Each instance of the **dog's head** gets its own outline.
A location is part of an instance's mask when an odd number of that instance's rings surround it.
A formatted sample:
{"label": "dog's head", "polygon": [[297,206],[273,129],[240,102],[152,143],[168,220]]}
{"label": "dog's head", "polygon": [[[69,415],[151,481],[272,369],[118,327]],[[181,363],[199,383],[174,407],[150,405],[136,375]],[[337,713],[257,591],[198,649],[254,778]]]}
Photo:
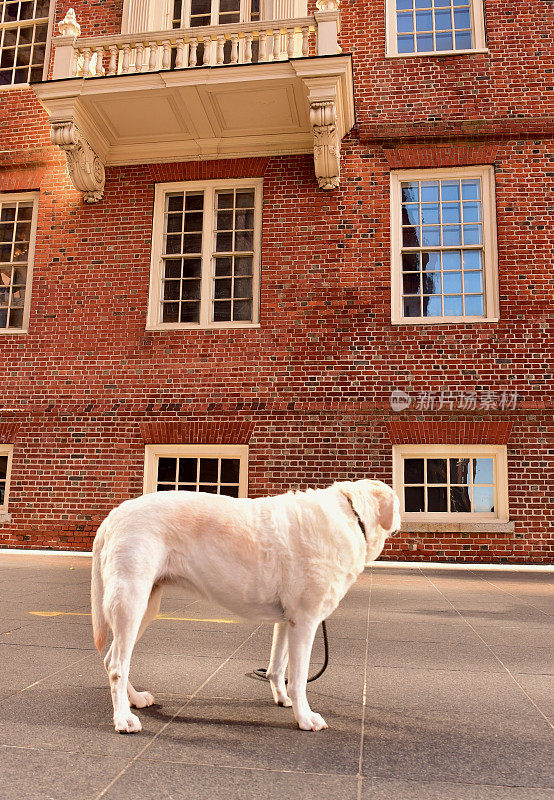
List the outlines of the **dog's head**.
{"label": "dog's head", "polygon": [[[367,479],[363,480],[339,482],[335,485],[348,499],[364,524],[366,529],[369,551],[377,545],[379,552],[383,545],[386,537],[395,533],[401,528],[400,503],[395,492],[386,484],[380,481]],[[370,558],[377,557],[370,554]]]}

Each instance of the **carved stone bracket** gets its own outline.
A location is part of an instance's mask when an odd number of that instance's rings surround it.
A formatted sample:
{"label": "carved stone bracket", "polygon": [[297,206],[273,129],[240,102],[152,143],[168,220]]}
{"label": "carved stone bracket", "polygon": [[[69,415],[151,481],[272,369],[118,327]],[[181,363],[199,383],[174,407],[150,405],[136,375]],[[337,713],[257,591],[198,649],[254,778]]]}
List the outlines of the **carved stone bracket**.
{"label": "carved stone bracket", "polygon": [[313,129],[314,141],[314,162],[316,178],[321,189],[330,190],[338,187],[340,180],[340,139],[337,129],[337,116],[335,100],[326,100],[324,101],[314,101],[310,103],[310,121]]}
{"label": "carved stone bracket", "polygon": [[72,121],[53,122],[51,130],[51,141],[65,151],[70,179],[75,188],[83,193],[84,203],[97,203],[103,196],[105,180],[105,169],[103,163]]}

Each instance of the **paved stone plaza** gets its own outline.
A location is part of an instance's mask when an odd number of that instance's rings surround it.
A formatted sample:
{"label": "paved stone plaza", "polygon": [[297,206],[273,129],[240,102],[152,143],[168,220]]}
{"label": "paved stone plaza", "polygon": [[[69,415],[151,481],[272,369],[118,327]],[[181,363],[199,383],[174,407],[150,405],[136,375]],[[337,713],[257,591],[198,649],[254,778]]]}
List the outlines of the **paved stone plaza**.
{"label": "paved stone plaza", "polygon": [[[93,648],[89,612],[90,561],[88,557],[0,553],[0,650],[2,682],[0,689],[0,798],[8,800],[111,800],[136,797],[145,800],[278,800],[292,798],[390,800],[545,800],[552,797],[551,737],[553,716],[551,628],[552,574],[541,573],[382,566],[366,571],[329,621],[330,665],[323,677],[308,688],[310,703],[327,721],[330,729],[316,734],[297,730],[291,710],[273,706],[268,685],[248,675],[253,668],[267,665],[272,627],[251,625],[177,590],[168,590],[161,609],[166,618],[154,622],[136,649],[130,674],[136,688],[152,690],[157,705],[139,712],[144,731],[137,735],[118,735],[113,731],[108,685],[100,657]],[[322,643],[318,633],[311,670],[321,663]]]}

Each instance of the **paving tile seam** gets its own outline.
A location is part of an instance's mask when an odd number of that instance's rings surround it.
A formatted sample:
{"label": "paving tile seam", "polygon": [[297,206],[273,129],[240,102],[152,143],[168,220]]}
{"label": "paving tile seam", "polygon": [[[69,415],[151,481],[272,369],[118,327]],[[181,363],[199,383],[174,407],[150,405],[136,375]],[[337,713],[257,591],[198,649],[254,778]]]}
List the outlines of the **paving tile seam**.
{"label": "paving tile seam", "polygon": [[65,671],[70,669],[88,659],[92,657],[95,654],[91,653],[86,656],[71,663],[55,671],[24,687],[1,698],[0,703],[10,699],[28,690],[37,686],[43,682]]}
{"label": "paving tile seam", "polygon": [[357,800],[361,800],[363,788],[363,764],[365,733],[365,723],[367,700],[367,682],[368,666],[369,642],[369,635],[371,616],[371,605],[373,582],[373,569],[369,573],[369,583],[367,607],[365,653],[363,678],[362,701],[362,710],[359,753],[357,779]]}
{"label": "paving tile seam", "polygon": [[251,772],[263,772],[278,773],[298,775],[333,777],[339,776],[346,777],[354,777],[355,773],[342,771],[310,771],[298,769],[289,769],[264,766],[260,767],[241,765],[225,764],[191,760],[180,760],[166,759],[158,757],[147,757],[144,759],[149,763],[154,763],[169,764],[183,766],[199,766],[208,767],[221,770],[229,770]]}
{"label": "paving tile seam", "polygon": [[520,683],[509,669],[486,641],[473,626],[454,605],[446,596],[433,582],[426,574],[425,577],[437,591],[441,594],[444,599],[456,612],[464,621],[468,627],[472,630],[484,645],[491,653],[494,657],[502,666],[506,672],[533,706],[539,713],[552,730],[554,728],[554,724],[542,710]]}
{"label": "paving tile seam", "polygon": [[551,789],[551,786],[547,786],[505,783],[484,783],[472,781],[453,781],[448,779],[440,780],[434,780],[422,778],[415,779],[411,778],[400,778],[396,776],[376,775],[364,775],[365,780],[386,781],[407,783],[414,784],[414,788],[422,784],[431,786],[436,785],[446,785],[454,787],[472,787],[496,789],[513,789],[532,790],[537,789],[542,791]]}
{"label": "paving tile seam", "polygon": [[[195,691],[189,698],[145,745],[107,785],[95,796],[93,800],[101,800],[106,794],[128,770],[159,737],[175,719],[190,703],[209,682],[230,660],[231,656],[221,663],[217,668]],[[236,649],[232,655],[240,650],[255,634],[262,626],[258,625]]]}
{"label": "paving tile seam", "polygon": [[504,588],[496,584],[492,581],[487,579],[480,575],[476,575],[477,578],[493,587],[497,590],[517,601],[519,605],[526,606],[532,608],[537,611],[543,614],[548,618],[551,619],[552,615],[532,603],[523,600],[513,593],[508,591]]}

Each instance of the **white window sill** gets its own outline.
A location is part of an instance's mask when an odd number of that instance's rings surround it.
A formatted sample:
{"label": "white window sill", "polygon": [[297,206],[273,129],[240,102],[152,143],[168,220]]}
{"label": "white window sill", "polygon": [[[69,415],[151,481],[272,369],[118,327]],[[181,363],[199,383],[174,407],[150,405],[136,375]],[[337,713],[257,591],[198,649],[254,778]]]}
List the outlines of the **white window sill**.
{"label": "white window sill", "polygon": [[28,328],[17,329],[11,328],[0,328],[0,335],[15,335],[28,334],[29,331]]}
{"label": "white window sill", "polygon": [[499,316],[491,317],[461,316],[452,316],[452,317],[430,318],[409,318],[391,319],[391,324],[396,325],[422,325],[452,324],[468,323],[466,324],[487,323],[495,323],[499,321]]}
{"label": "white window sill", "polygon": [[482,49],[470,49],[462,50],[440,51],[419,52],[409,53],[400,53],[386,54],[386,58],[390,59],[401,58],[428,57],[455,56],[477,54],[487,54],[490,52],[488,48]]}
{"label": "white window sill", "polygon": [[6,512],[0,512],[0,524],[3,523],[10,523],[12,519],[11,514]]}
{"label": "white window sill", "polygon": [[514,521],[486,520],[482,520],[457,522],[455,521],[402,521],[401,531],[404,533],[430,533],[434,532],[469,533],[514,533]]}
{"label": "white window sill", "polygon": [[161,332],[176,331],[197,331],[226,330],[231,329],[235,330],[246,329],[256,329],[261,327],[260,323],[249,323],[239,324],[235,323],[223,323],[207,325],[193,324],[150,325],[145,326],[147,331],[157,331]]}
{"label": "white window sill", "polygon": [[5,84],[0,86],[0,91],[11,91],[25,89],[29,89],[31,85],[28,83],[19,83],[17,84]]}

